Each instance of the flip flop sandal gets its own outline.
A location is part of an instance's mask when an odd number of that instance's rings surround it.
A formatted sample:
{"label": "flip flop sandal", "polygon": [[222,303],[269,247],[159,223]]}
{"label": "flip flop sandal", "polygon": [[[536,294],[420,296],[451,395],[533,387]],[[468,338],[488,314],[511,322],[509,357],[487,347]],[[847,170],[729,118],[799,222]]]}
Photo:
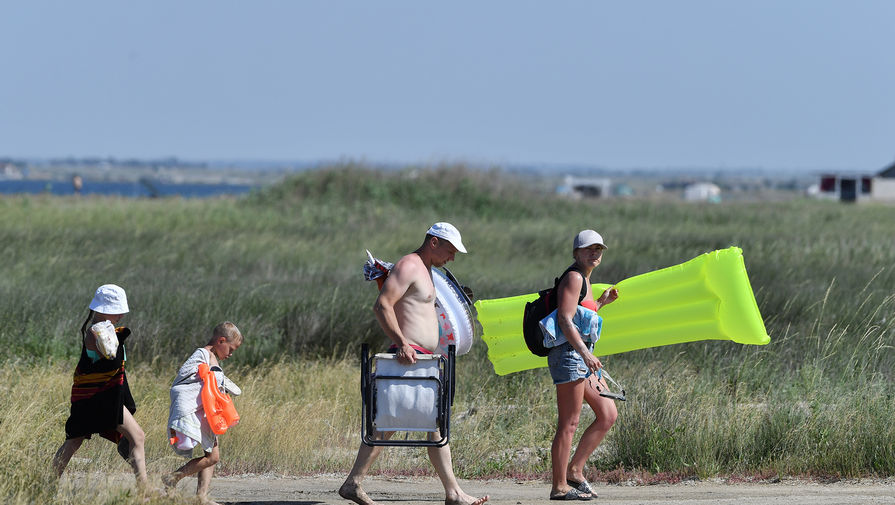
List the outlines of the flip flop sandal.
{"label": "flip flop sandal", "polygon": [[595,494],[589,483],[585,479],[585,481],[578,482],[571,480],[567,480],[567,484],[571,486],[581,492],[593,495]]}
{"label": "flip flop sandal", "polygon": [[560,495],[550,496],[550,500],[577,501],[588,501],[593,499],[593,496],[587,493],[584,493],[573,487],[567,493]]}

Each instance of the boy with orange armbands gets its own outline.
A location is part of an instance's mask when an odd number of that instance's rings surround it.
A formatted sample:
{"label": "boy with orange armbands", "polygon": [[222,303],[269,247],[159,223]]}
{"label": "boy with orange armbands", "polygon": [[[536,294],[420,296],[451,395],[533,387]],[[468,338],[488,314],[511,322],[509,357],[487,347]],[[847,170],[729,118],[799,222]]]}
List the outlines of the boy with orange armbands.
{"label": "boy with orange armbands", "polygon": [[[206,414],[211,406],[205,406],[202,399],[212,397],[207,391],[203,394],[204,384],[218,385],[225,393],[240,395],[242,390],[224,375],[219,363],[228,358],[243,343],[243,336],[233,323],[225,322],[214,327],[211,340],[203,347],[198,348],[179,369],[170,391],[171,400],[168,429],[172,447],[177,454],[189,458],[198,444],[204,452],[202,456],[194,458],[173,472],[162,477],[163,485],[172,490],[181,479],[197,473],[197,495],[203,502],[208,503],[207,494],[215,465],[220,458],[216,432],[223,433],[222,429],[213,429],[211,423],[219,420],[209,419]],[[198,371],[203,368],[205,382]]]}

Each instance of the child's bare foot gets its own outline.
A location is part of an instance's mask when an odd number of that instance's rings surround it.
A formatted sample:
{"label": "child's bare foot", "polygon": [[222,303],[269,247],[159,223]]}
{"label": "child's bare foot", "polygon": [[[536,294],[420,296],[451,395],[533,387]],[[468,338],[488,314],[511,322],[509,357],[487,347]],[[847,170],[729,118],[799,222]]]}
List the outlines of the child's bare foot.
{"label": "child's bare foot", "polygon": [[171,490],[175,488],[179,480],[174,473],[169,473],[171,474],[166,474],[161,477],[161,480],[164,486],[167,490]]}
{"label": "child's bare foot", "polygon": [[168,497],[167,489],[164,489],[156,487],[150,487],[147,483],[142,485],[138,485],[138,498],[142,498],[142,503],[150,503],[156,499]]}
{"label": "child's bare foot", "polygon": [[358,484],[349,483],[347,480],[340,488],[338,492],[341,497],[354,502],[360,505],[377,505],[365,492]]}
{"label": "child's bare foot", "polygon": [[490,499],[488,495],[480,498],[476,498],[470,495],[461,492],[458,496],[451,498],[445,498],[445,505],[482,505]]}

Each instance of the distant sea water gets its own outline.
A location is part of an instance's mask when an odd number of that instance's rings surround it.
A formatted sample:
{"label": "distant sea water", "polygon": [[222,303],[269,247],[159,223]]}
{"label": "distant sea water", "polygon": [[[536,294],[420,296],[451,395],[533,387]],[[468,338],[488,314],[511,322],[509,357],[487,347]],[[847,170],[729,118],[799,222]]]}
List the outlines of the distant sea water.
{"label": "distant sea water", "polygon": [[[178,196],[188,198],[200,198],[227,195],[241,195],[260,187],[251,185],[186,183],[182,184],[158,182],[154,181],[147,183],[137,181],[131,182],[116,182],[94,181],[86,180],[83,184],[80,194],[85,195],[100,195],[129,197]],[[35,194],[74,195],[75,191],[71,181],[15,180],[0,180],[0,194]]]}

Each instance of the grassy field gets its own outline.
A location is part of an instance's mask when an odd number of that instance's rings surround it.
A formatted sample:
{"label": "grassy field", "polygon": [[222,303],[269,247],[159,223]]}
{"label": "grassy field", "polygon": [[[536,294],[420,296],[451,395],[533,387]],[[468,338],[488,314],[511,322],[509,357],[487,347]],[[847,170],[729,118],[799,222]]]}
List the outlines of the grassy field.
{"label": "grassy field", "polygon": [[[165,445],[169,385],[176,369],[219,321],[233,320],[247,339],[224,369],[246,392],[237,402],[243,421],[222,439],[222,472],[348,472],[359,441],[358,351],[363,341],[378,346],[384,341],[370,310],[377,289],[360,275],[366,249],[387,260],[416,248],[430,223],[445,219],[457,225],[469,250],[450,269],[482,299],[528,293],[546,286],[570,261],[570,238],[582,227],[600,230],[610,247],[592,281],[611,282],[681,262],[708,251],[733,245],[742,246],[751,282],[772,343],[759,348],[718,341],[682,344],[606,357],[602,361],[630,393],[616,425],[590,463],[592,478],[612,479],[627,471],[663,476],[765,475],[888,476],[895,474],[895,386],[892,379],[895,368],[895,207],[799,200],[705,205],[638,200],[568,201],[540,193],[498,172],[481,173],[454,166],[382,173],[347,165],[301,175],[242,199],[150,200],[32,196],[0,197],[0,341],[5,351],[0,363],[0,497],[6,503],[130,503],[137,498],[127,491],[57,490],[48,462],[63,438],[72,373],[80,347],[77,332],[95,287],[112,281],[126,288],[132,312],[123,321],[135,331],[128,345],[128,375],[138,406],[136,418],[147,433],[148,466],[153,479],[182,463]],[[452,443],[456,471],[462,477],[546,475],[555,420],[555,392],[546,369],[497,377],[486,358],[486,346],[479,341],[459,362]],[[69,477],[95,470],[127,471],[111,445],[99,439],[86,443],[69,468]],[[422,450],[390,449],[375,468],[384,472],[431,472]]]}

